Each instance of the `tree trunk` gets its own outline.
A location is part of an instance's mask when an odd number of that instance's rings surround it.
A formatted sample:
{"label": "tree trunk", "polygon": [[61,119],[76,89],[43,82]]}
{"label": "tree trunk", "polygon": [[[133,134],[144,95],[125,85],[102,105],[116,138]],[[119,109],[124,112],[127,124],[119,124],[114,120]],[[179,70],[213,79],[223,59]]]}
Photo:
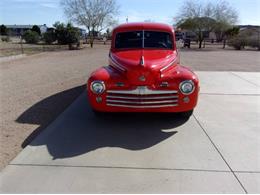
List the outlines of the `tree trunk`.
{"label": "tree trunk", "polygon": [[94,40],[94,38],[92,34],[90,37],[90,44],[91,48],[93,48]]}
{"label": "tree trunk", "polygon": [[203,48],[202,47],[202,44],[203,40],[199,40],[199,49]]}
{"label": "tree trunk", "polygon": [[91,31],[90,40],[90,45],[92,49],[94,44],[95,31],[95,27],[93,26]]}
{"label": "tree trunk", "polygon": [[223,42],[223,49],[225,49],[226,45],[226,39],[224,39]]}
{"label": "tree trunk", "polygon": [[202,32],[201,30],[198,35],[199,47],[200,50],[202,47],[202,43],[204,39]]}
{"label": "tree trunk", "polygon": [[68,46],[69,50],[73,50],[73,48],[72,43],[69,43]]}

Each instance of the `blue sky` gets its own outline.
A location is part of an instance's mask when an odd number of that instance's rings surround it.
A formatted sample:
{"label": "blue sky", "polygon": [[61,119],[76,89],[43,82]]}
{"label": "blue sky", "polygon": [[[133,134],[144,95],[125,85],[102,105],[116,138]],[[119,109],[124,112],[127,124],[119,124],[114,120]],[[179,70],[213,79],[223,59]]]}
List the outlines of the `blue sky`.
{"label": "blue sky", "polygon": [[[46,24],[50,26],[56,21],[66,22],[67,20],[60,6],[60,0],[0,0],[0,24]],[[147,20],[151,20],[157,22],[162,22],[172,24],[173,18],[178,12],[182,4],[183,0],[117,0],[120,7],[120,13],[117,19],[121,23],[125,22],[125,18],[128,16],[130,22],[142,21]],[[238,11],[239,15],[239,20],[238,24],[245,24],[260,25],[260,0],[225,0],[228,2]],[[216,0],[200,0],[203,2],[211,1],[216,3]]]}

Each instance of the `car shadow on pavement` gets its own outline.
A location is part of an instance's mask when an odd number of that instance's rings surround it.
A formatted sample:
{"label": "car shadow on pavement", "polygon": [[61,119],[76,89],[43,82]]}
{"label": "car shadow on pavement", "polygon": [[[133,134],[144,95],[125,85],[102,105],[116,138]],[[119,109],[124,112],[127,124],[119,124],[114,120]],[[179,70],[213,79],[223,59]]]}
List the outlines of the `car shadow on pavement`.
{"label": "car shadow on pavement", "polygon": [[[34,146],[40,146],[45,145],[53,159],[59,159],[72,157],[84,154],[97,149],[107,147],[117,147],[132,150],[142,150],[153,146],[167,139],[178,132],[173,128],[183,125],[187,120],[174,114],[150,113],[143,113],[138,114],[134,113],[126,113],[108,114],[100,116],[96,116],[92,111],[89,105],[86,97],[86,93],[83,93],[71,106],[68,110],[63,113],[62,116],[53,123],[39,136],[32,141],[29,145]],[[51,102],[59,102],[59,96],[65,96],[61,93],[70,94],[76,90],[71,88],[72,92],[65,91],[45,99],[30,108],[21,115],[17,120],[18,122],[38,124],[41,125],[41,119],[35,120],[26,120],[32,114],[41,117],[35,110],[42,107],[44,105],[52,106]],[[23,144],[24,147],[32,139],[29,137],[36,137],[30,135]],[[42,126],[38,128],[42,130]]]}
{"label": "car shadow on pavement", "polygon": [[78,86],[61,92],[50,96],[46,98],[35,104],[31,107],[22,113],[16,120],[16,122],[21,123],[28,124],[32,124],[41,125],[36,129],[26,138],[22,144],[22,148],[26,147],[36,136],[40,133],[66,109],[83,91],[85,89],[85,85],[81,85],[83,86]]}

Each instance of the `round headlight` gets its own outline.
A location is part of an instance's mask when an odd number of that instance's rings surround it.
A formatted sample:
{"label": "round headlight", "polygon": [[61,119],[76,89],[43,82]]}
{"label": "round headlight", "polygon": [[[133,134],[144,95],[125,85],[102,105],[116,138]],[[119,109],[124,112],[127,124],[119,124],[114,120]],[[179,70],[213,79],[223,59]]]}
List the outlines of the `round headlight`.
{"label": "round headlight", "polygon": [[90,85],[92,92],[93,92],[97,94],[101,94],[102,93],[105,91],[105,85],[103,81],[94,81],[91,83],[91,87]]}
{"label": "round headlight", "polygon": [[193,92],[195,88],[194,84],[191,80],[187,80],[182,82],[181,82],[179,86],[180,90],[184,95],[188,95],[192,93]]}

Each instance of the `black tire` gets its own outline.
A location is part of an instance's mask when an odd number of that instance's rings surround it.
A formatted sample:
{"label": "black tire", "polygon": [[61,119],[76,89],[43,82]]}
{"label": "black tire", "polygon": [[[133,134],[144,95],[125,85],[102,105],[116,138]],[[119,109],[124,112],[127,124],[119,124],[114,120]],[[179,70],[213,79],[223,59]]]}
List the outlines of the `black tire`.
{"label": "black tire", "polygon": [[193,113],[193,109],[185,112],[182,112],[180,113],[181,117],[188,118],[190,118],[191,117]]}
{"label": "black tire", "polygon": [[92,110],[95,116],[98,117],[103,117],[105,115],[104,112],[96,111],[97,110]]}

